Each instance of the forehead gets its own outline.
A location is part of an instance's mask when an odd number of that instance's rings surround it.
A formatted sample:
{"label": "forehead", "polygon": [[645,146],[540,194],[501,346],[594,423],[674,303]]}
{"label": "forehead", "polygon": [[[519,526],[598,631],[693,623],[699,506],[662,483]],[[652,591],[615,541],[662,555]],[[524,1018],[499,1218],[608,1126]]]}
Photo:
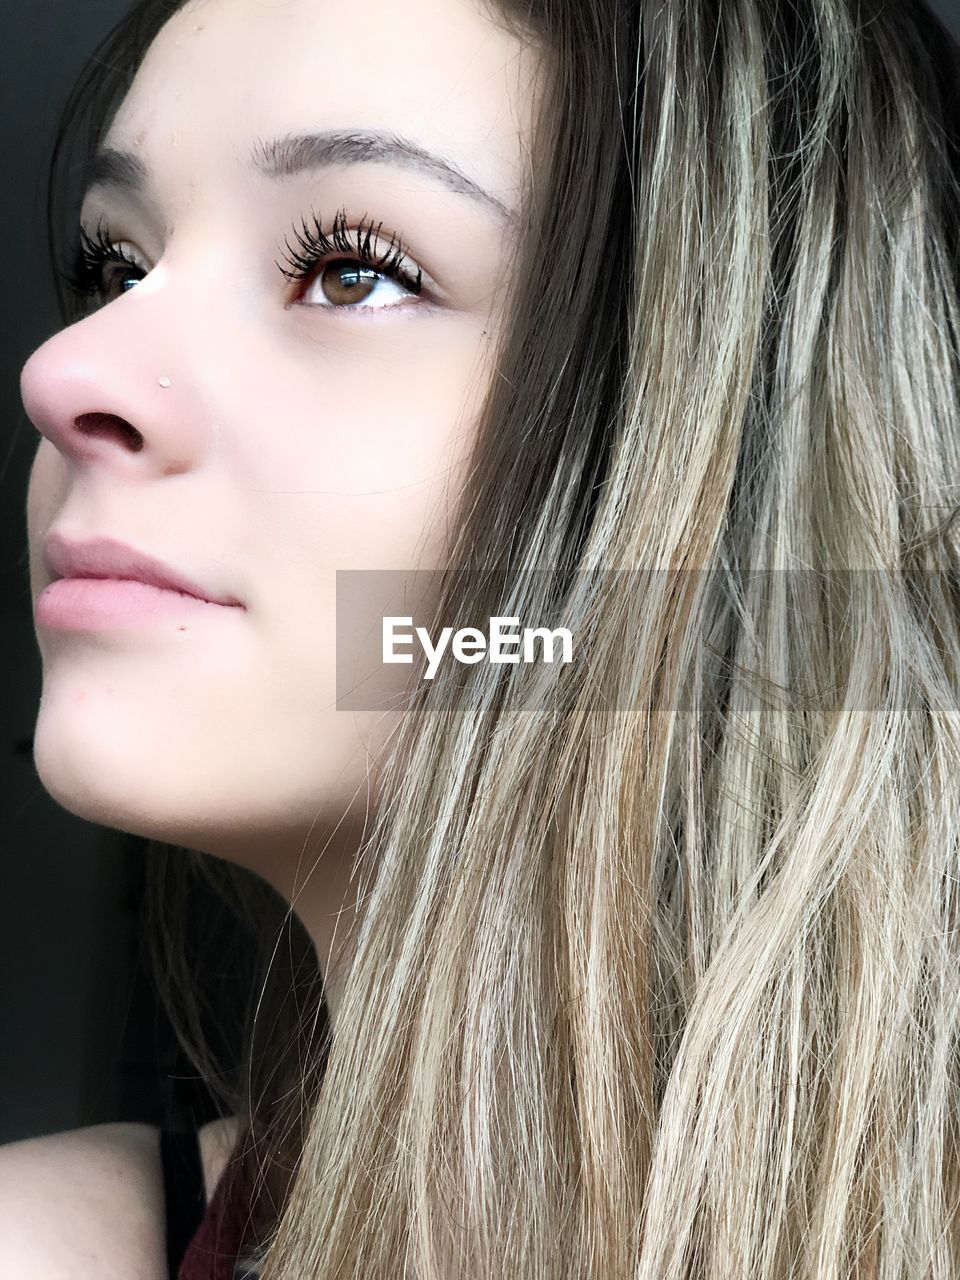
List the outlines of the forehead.
{"label": "forehead", "polygon": [[542,66],[537,48],[501,28],[472,0],[363,0],[362,10],[338,0],[192,0],[169,19],[152,43],[110,127],[104,145],[142,155],[151,168],[175,178],[179,162],[189,166],[190,183],[216,176],[216,167],[244,165],[255,139],[322,129],[387,130],[411,138],[426,149],[449,157],[471,178],[511,204],[524,179],[525,149],[531,130]]}

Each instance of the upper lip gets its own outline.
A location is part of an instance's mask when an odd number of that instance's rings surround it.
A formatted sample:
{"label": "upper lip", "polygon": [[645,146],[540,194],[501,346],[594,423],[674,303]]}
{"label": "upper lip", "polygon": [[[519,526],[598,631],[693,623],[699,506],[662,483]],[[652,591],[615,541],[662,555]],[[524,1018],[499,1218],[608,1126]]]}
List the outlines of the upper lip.
{"label": "upper lip", "polygon": [[99,537],[87,540],[73,540],[56,531],[51,531],[44,540],[42,554],[44,565],[53,578],[99,578],[135,580],[160,588],[178,591],[215,604],[241,605],[235,597],[219,594],[200,585],[162,561],[123,542],[109,537]]}

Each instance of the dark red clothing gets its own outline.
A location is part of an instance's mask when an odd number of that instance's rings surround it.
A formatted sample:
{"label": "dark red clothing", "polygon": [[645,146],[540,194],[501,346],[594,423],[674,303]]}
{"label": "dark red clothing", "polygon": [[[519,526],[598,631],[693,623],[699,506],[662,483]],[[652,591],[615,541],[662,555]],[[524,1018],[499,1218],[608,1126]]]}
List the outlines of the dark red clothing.
{"label": "dark red clothing", "polygon": [[241,1253],[249,1254],[251,1243],[251,1196],[250,1159],[238,1161],[235,1153],[227,1163],[207,1204],[205,1198],[198,1131],[174,1132],[164,1129],[161,1133],[161,1157],[166,1205],[167,1260],[169,1280],[255,1280],[257,1272],[237,1263]]}
{"label": "dark red clothing", "polygon": [[245,1189],[242,1179],[237,1179],[229,1196],[231,1179],[224,1174],[219,1180],[202,1219],[187,1248],[177,1273],[177,1280],[234,1280],[236,1263],[241,1246],[249,1212],[248,1196],[242,1194]]}

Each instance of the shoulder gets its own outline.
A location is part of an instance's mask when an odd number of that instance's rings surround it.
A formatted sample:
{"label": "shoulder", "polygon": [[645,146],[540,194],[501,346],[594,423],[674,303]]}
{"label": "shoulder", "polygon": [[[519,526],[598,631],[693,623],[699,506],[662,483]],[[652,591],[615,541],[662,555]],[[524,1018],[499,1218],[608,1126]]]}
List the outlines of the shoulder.
{"label": "shoulder", "polygon": [[45,1135],[0,1145],[0,1280],[26,1275],[42,1280],[164,1280],[165,1244],[162,1210],[163,1194],[156,1128],[147,1124],[110,1123]]}
{"label": "shoulder", "polygon": [[[0,1144],[0,1280],[28,1275],[38,1280],[166,1280],[165,1208],[158,1130],[154,1125],[123,1122],[96,1125]],[[226,1163],[238,1128],[235,1116],[205,1124],[200,1131],[201,1156],[208,1199]]]}

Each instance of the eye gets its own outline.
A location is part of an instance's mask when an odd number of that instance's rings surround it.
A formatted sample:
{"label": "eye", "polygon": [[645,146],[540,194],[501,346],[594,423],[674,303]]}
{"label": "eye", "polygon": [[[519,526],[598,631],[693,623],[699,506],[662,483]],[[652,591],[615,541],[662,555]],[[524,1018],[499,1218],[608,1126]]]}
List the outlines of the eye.
{"label": "eye", "polygon": [[[381,270],[361,264],[354,260],[342,258],[322,264],[315,277],[312,297],[309,290],[305,295],[305,305],[316,305],[341,309],[358,309],[357,305],[382,294],[385,286],[388,296],[391,289],[399,296],[409,295],[409,291]],[[381,309],[390,303],[375,303],[375,309]],[[325,302],[317,301],[322,296]]]}
{"label": "eye", "polygon": [[82,298],[96,298],[104,302],[112,300],[108,295],[111,285],[120,285],[122,293],[129,291],[132,271],[144,276],[149,273],[150,267],[140,263],[117,247],[118,243],[112,240],[101,218],[93,238],[81,227],[71,267],[58,273],[72,291]]}
{"label": "eye", "polygon": [[[382,222],[374,228],[362,218],[353,239],[346,229],[347,215],[343,208],[336,214],[330,238],[323,232],[319,218],[313,215],[312,225],[302,220],[300,229],[294,232],[297,244],[295,248],[285,239],[287,267],[277,264],[282,274],[292,280],[311,283],[304,292],[304,305],[333,310],[383,310],[395,305],[388,302],[391,291],[400,301],[431,296],[423,289],[421,268],[410,265],[398,237],[392,237],[385,252],[376,253]],[[113,240],[101,217],[93,237],[81,226],[71,269],[58,273],[76,295],[105,304],[113,300],[113,288],[126,293],[152,269],[118,247],[125,242]]]}
{"label": "eye", "polygon": [[419,297],[422,292],[422,271],[417,267],[411,272],[400,242],[393,236],[385,253],[377,254],[370,245],[379,235],[382,222],[374,228],[361,218],[354,243],[346,229],[347,213],[342,208],[335,217],[331,237],[326,235],[317,216],[312,214],[312,223],[302,220],[300,229],[295,232],[298,247],[294,248],[286,241],[288,267],[278,266],[284,276],[299,281],[313,280],[307,294],[310,299],[305,305],[318,306],[322,309],[355,310],[381,310],[392,305],[388,302],[362,306],[358,305],[385,292],[402,298]]}

